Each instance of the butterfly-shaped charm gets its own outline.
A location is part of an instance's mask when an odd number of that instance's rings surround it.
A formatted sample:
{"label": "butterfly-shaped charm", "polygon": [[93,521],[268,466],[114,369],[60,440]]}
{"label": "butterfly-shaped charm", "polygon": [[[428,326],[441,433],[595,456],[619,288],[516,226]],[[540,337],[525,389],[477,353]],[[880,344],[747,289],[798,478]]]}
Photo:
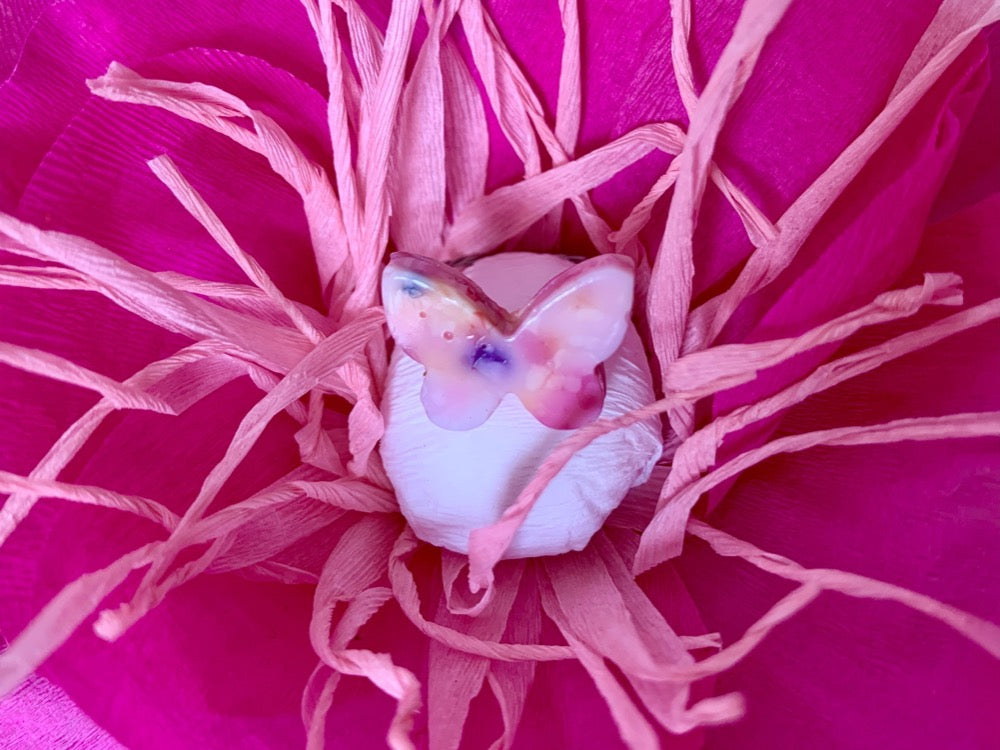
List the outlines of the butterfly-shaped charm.
{"label": "butterfly-shaped charm", "polygon": [[619,255],[604,255],[581,262],[552,278],[521,311],[507,312],[457,269],[430,258],[395,252],[382,275],[382,297],[390,333],[405,353],[425,367],[421,399],[429,419],[443,429],[470,430],[486,421],[507,393],[515,394],[531,414],[543,424],[554,429],[574,429],[595,420],[603,407],[605,391],[602,363],[618,350],[628,329],[633,300],[634,273],[632,260]]}

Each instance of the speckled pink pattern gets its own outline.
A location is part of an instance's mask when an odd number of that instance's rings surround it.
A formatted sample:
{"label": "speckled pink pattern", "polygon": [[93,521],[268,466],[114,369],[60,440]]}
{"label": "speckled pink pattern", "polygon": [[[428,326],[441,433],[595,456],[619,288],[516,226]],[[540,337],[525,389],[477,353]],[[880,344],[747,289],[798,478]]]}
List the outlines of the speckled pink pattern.
{"label": "speckled pink pattern", "polygon": [[390,334],[406,353],[426,368],[421,398],[430,420],[447,429],[466,430],[480,426],[492,414],[505,394],[513,393],[542,424],[555,429],[575,429],[593,421],[601,411],[605,394],[604,378],[598,367],[621,346],[631,317],[634,279],[631,260],[613,254],[592,259],[563,272],[544,286],[522,310],[506,311],[496,305],[479,287],[448,266],[429,258],[399,254],[392,256],[382,276],[382,301]]}

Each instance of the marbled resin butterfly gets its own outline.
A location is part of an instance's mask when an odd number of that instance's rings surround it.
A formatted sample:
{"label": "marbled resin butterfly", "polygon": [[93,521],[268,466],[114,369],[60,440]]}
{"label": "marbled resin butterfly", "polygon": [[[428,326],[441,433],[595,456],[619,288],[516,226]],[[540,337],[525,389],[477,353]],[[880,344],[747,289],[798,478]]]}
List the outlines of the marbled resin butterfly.
{"label": "marbled resin butterfly", "polygon": [[430,258],[395,252],[382,274],[382,297],[390,333],[404,352],[426,368],[420,397],[430,420],[445,430],[470,430],[486,421],[507,393],[515,394],[531,414],[543,424],[554,429],[574,429],[596,419],[606,397],[602,363],[618,350],[627,330],[633,302],[634,273],[632,260],[619,255],[605,255],[586,260],[552,278],[520,311],[510,312],[499,306],[459,270]]}

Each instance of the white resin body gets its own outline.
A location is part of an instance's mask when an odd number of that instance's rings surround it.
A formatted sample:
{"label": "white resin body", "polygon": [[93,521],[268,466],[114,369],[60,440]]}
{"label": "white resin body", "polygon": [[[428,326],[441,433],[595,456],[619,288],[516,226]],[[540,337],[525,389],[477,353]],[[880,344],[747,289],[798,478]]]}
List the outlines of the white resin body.
{"label": "white resin body", "polygon": [[[427,418],[420,397],[424,368],[397,348],[391,361],[382,408],[387,423],[380,452],[404,514],[420,539],[465,554],[471,530],[494,523],[515,499],[553,448],[573,432],[542,426],[511,393],[483,425],[468,431],[451,431],[438,427]],[[630,488],[646,481],[662,450],[659,420],[653,419],[602,436],[575,455],[547,487],[517,533],[505,557],[514,558],[549,555],[583,549]],[[464,272],[508,311],[522,308],[547,281],[572,264],[559,256],[524,253],[510,253],[482,258]],[[647,357],[637,334],[631,324],[621,348],[604,363],[608,390],[600,417],[616,417],[654,400]]]}

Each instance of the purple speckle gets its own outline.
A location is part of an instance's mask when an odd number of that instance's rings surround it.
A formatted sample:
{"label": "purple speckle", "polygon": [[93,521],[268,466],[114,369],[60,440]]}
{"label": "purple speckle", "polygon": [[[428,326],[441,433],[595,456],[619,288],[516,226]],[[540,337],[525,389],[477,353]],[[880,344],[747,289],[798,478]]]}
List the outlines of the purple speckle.
{"label": "purple speckle", "polygon": [[501,371],[506,369],[509,364],[509,355],[505,352],[492,344],[487,342],[480,342],[476,346],[472,354],[470,363],[472,368],[481,372],[488,373]]}

